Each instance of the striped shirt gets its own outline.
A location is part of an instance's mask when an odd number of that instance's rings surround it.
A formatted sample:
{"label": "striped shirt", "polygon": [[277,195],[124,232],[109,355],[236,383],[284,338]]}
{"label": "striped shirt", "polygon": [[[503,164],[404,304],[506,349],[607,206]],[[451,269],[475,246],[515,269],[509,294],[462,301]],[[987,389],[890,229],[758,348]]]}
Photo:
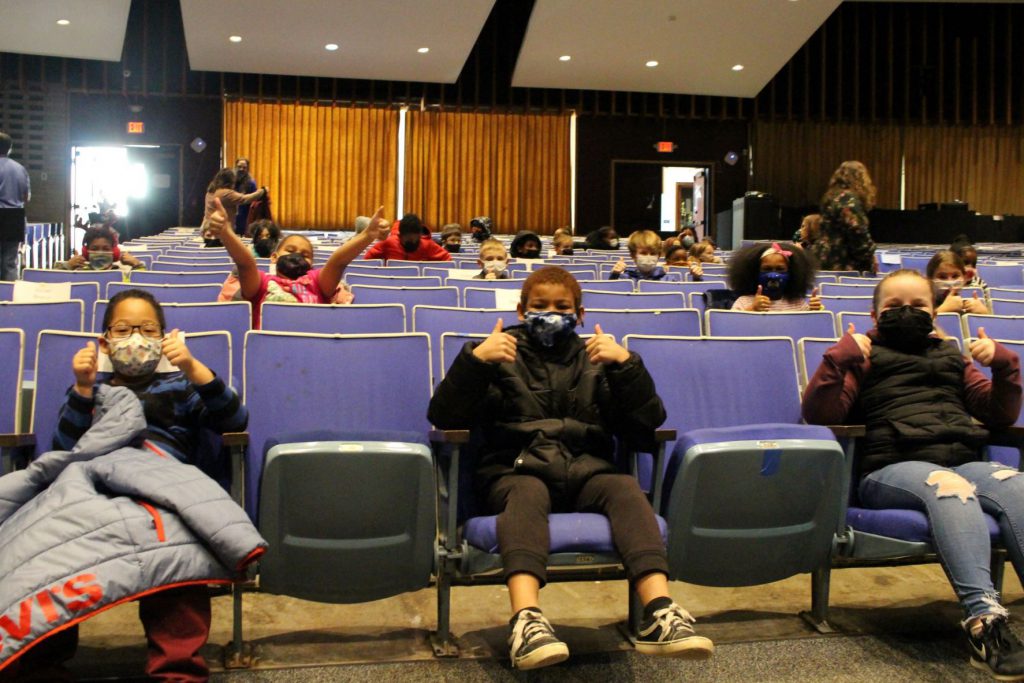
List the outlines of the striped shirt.
{"label": "striped shirt", "polygon": [[[809,311],[810,307],[807,299],[802,298],[793,300],[781,299],[771,301],[768,311],[773,312],[800,311]],[[736,299],[731,310],[749,310],[753,304],[755,299],[755,295],[745,295]]]}
{"label": "striped shirt", "polygon": [[[192,385],[181,372],[155,375],[148,383],[129,387],[142,402],[147,425],[146,438],[163,451],[181,461],[192,464],[196,462],[202,429],[208,429],[218,434],[245,430],[249,414],[235,391],[217,377],[203,386]],[[81,397],[72,387],[68,392],[60,413],[57,429],[53,439],[53,449],[70,450],[90,427],[93,419],[94,399]],[[109,383],[111,375],[105,373],[102,383]]]}

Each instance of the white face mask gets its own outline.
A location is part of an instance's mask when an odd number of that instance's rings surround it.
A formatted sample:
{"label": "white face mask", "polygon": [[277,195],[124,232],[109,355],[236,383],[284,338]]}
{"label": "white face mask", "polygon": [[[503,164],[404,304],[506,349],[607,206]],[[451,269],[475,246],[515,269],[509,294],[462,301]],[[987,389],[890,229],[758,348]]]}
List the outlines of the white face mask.
{"label": "white face mask", "polygon": [[635,260],[638,269],[643,272],[651,272],[657,265],[659,258],[657,255],[636,255]]}
{"label": "white face mask", "polygon": [[934,281],[939,289],[944,290],[958,289],[964,287],[964,280],[960,278],[952,280],[940,280]]}
{"label": "white face mask", "polygon": [[498,274],[504,272],[506,269],[507,261],[504,259],[494,259],[494,260],[483,261],[483,267],[486,272]]}

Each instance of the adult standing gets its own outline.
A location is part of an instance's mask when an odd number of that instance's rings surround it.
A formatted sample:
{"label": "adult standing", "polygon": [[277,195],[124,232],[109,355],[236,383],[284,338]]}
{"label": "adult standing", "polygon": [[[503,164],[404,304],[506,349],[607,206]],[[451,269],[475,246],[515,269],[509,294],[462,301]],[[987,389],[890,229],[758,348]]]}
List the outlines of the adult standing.
{"label": "adult standing", "polygon": [[[258,187],[255,181],[249,173],[250,161],[246,158],[237,158],[235,166],[235,191],[243,195],[250,194],[256,192]],[[250,208],[250,204],[240,204],[237,209],[237,214],[234,223],[235,234],[242,235],[246,233]]]}
{"label": "adult standing", "polygon": [[812,248],[819,261],[819,267],[824,270],[876,271],[875,246],[869,231],[868,212],[875,207],[876,190],[864,164],[858,161],[844,161],[832,175],[822,202],[820,237],[813,243]]}
{"label": "adult standing", "polygon": [[220,170],[209,184],[205,198],[205,208],[204,223],[217,208],[214,199],[220,199],[226,215],[228,225],[237,225],[236,221],[239,207],[247,205],[253,201],[266,195],[266,187],[246,194],[239,193],[234,189],[236,185],[236,173],[234,169],[228,167]]}
{"label": "adult standing", "polygon": [[9,281],[17,280],[18,274],[18,256],[25,232],[25,203],[30,200],[30,186],[29,175],[23,166],[9,157],[13,144],[13,138],[0,130],[0,280]]}

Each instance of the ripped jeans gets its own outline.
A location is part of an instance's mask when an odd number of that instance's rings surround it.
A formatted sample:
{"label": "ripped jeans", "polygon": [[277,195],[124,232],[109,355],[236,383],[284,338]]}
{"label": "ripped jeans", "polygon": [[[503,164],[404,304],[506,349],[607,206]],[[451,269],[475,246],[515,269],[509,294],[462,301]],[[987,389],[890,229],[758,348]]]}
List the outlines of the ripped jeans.
{"label": "ripped jeans", "polygon": [[919,461],[907,461],[886,466],[865,476],[859,486],[860,501],[866,507],[878,509],[899,508],[919,510],[926,514],[930,522],[933,540],[938,556],[968,619],[987,614],[1007,614],[1000,604],[990,575],[990,538],[983,512],[993,516],[999,524],[1002,539],[1017,573],[1024,581],[1024,477],[1014,468],[992,462],[972,462],[950,469]]}

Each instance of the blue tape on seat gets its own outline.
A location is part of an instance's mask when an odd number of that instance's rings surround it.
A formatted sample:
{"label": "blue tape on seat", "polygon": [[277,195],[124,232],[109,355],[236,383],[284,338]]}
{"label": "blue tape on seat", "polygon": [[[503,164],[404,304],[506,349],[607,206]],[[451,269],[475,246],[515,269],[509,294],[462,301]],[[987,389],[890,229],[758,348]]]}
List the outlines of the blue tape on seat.
{"label": "blue tape on seat", "polygon": [[762,465],[760,473],[763,476],[774,476],[778,471],[781,459],[782,449],[766,449],[763,454]]}

